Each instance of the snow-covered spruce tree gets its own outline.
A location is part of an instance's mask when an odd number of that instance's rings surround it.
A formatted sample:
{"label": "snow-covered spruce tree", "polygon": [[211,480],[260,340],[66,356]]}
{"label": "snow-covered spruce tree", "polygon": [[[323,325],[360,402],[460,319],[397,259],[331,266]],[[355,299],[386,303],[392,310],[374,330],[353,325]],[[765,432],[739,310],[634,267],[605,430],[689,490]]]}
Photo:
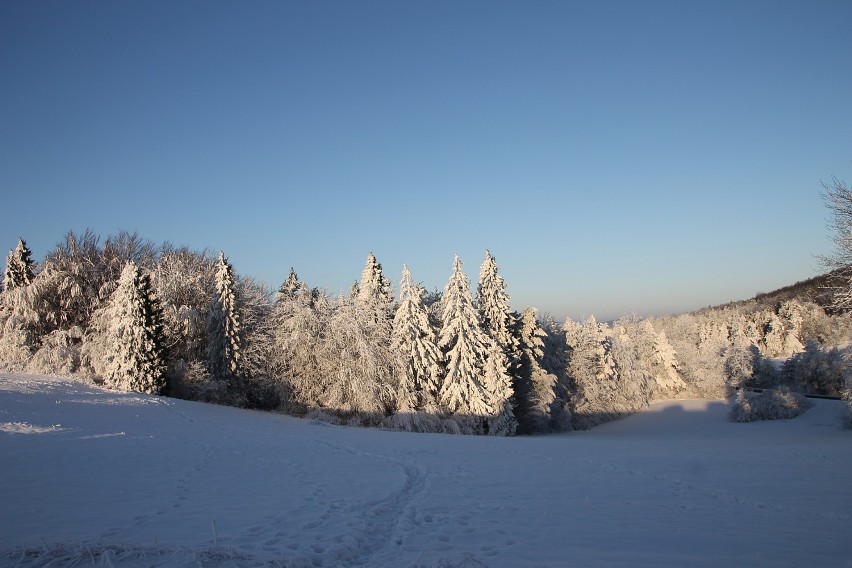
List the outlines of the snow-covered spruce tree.
{"label": "snow-covered spruce tree", "polygon": [[513,412],[513,400],[512,377],[507,373],[508,361],[502,347],[491,339],[486,358],[482,376],[484,389],[488,396],[488,405],[492,410],[485,423],[485,431],[488,435],[499,436],[509,436],[515,434],[518,424]]}
{"label": "snow-covered spruce tree", "polygon": [[515,414],[519,423],[518,431],[524,433],[547,432],[552,428],[552,415],[557,405],[557,377],[545,370],[542,366],[544,339],[548,336],[537,321],[535,308],[527,308],[518,320],[517,329],[519,356],[518,380],[515,386],[523,385],[525,392],[515,392],[516,407]]}
{"label": "snow-covered spruce tree", "polygon": [[639,358],[647,367],[651,375],[648,385],[649,400],[668,400],[676,397],[687,388],[681,374],[677,354],[669,342],[664,331],[657,333],[652,323],[648,320],[644,320],[634,325],[629,327],[629,332],[638,353]]}
{"label": "snow-covered spruce tree", "polygon": [[107,386],[116,390],[159,394],[166,385],[163,340],[162,317],[158,301],[154,293],[149,275],[131,261],[126,264],[110,301],[108,311],[110,318],[108,325],[105,373],[104,380]]}
{"label": "snow-covered spruce tree", "polygon": [[463,272],[461,262],[456,255],[453,270],[442,299],[443,307],[442,327],[440,331],[438,345],[444,355],[445,365],[445,372],[439,396],[439,403],[450,412],[471,418],[475,422],[491,415],[494,410],[488,403],[490,397],[482,382],[482,375],[491,340],[481,329],[477,313],[472,300],[468,278]]}
{"label": "snow-covered spruce tree", "polygon": [[499,274],[496,262],[490,251],[486,250],[486,255],[480,270],[477,294],[477,304],[481,325],[486,334],[497,343],[507,356],[510,372],[512,372],[517,359],[517,340],[512,332],[515,324],[513,315],[508,305],[509,297],[505,290],[506,286],[503,279]]}
{"label": "snow-covered spruce tree", "polygon": [[211,305],[207,323],[208,343],[207,351],[209,373],[216,378],[232,378],[238,375],[240,368],[241,351],[240,318],[237,295],[237,284],[233,269],[221,251],[216,264],[214,298]]}
{"label": "snow-covered spruce tree", "polygon": [[647,364],[640,356],[624,325],[616,325],[610,337],[612,356],[615,365],[618,396],[616,400],[618,404],[617,411],[621,413],[633,413],[647,406],[649,402],[648,394],[651,377]]}
{"label": "snow-covered spruce tree", "polygon": [[567,431],[573,428],[573,419],[570,402],[572,389],[572,385],[568,372],[568,362],[569,352],[564,329],[550,314],[545,314],[538,323],[546,334],[543,338],[543,354],[541,360],[541,365],[545,372],[556,377],[555,392],[556,397],[551,407],[551,426],[554,431]]}
{"label": "snow-covered spruce tree", "polygon": [[277,299],[279,301],[295,297],[300,288],[300,282],[297,274],[294,268],[291,267],[286,279],[279,288]]}
{"label": "snow-covered spruce tree", "polygon": [[424,410],[434,413],[441,379],[441,354],[437,347],[437,338],[435,330],[429,320],[429,315],[423,303],[424,289],[413,283],[409,268],[404,265],[400,287],[400,299],[394,315],[391,338],[391,349],[399,359],[404,372],[400,379],[397,394],[397,410],[402,411]]}
{"label": "snow-covered spruce tree", "polygon": [[22,371],[32,355],[32,351],[36,347],[34,334],[28,322],[37,321],[38,317],[29,307],[31,303],[27,288],[34,279],[31,254],[24,241],[19,239],[17,246],[7,255],[3,289],[0,293],[0,370],[9,371]]}
{"label": "snow-covered spruce tree", "polygon": [[31,258],[31,252],[24,240],[19,238],[16,248],[8,253],[7,257],[3,284],[5,290],[10,291],[16,288],[20,288],[25,287],[32,283],[34,276],[34,264]]}
{"label": "snow-covered spruce tree", "polygon": [[375,321],[384,325],[389,324],[389,312],[393,297],[390,282],[383,274],[381,265],[371,251],[367,257],[363,271],[360,284],[357,289],[357,304],[360,310],[373,317]]}

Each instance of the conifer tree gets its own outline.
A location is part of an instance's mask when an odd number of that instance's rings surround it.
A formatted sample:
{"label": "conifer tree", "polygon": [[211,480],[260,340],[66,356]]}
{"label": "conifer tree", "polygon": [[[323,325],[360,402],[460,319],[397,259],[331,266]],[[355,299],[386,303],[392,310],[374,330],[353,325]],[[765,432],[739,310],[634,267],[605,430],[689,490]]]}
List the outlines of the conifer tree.
{"label": "conifer tree", "polygon": [[236,280],[233,269],[222,251],[220,253],[216,264],[215,283],[215,292],[207,322],[208,340],[208,366],[212,377],[236,377],[240,368],[241,352],[240,319],[238,304]]}
{"label": "conifer tree", "polygon": [[451,412],[473,416],[483,417],[491,415],[494,409],[488,405],[489,396],[480,380],[490,344],[490,340],[480,327],[476,310],[473,305],[468,278],[463,272],[461,262],[456,255],[452,274],[445,288],[443,299],[443,322],[439,337],[438,346],[444,355],[445,373],[439,397],[440,404]]}
{"label": "conifer tree", "polygon": [[612,344],[608,334],[608,326],[598,323],[591,315],[586,322],[581,324],[568,320],[564,326],[569,352],[568,372],[573,384],[573,394],[572,398],[575,420],[583,427],[590,427],[611,418],[614,414],[614,400],[617,395],[616,370],[615,363],[612,357]]}
{"label": "conifer tree", "polygon": [[484,389],[488,396],[487,403],[492,410],[486,420],[486,433],[495,436],[509,436],[515,433],[518,425],[513,409],[513,398],[512,377],[507,373],[508,362],[503,349],[494,340],[489,340],[489,345],[482,376]]}
{"label": "conifer tree", "polygon": [[648,364],[652,379],[649,385],[649,395],[652,400],[672,398],[686,389],[686,385],[681,376],[680,365],[676,352],[668,340],[664,331],[657,333],[652,324],[646,320],[643,326],[646,341],[650,339],[650,345],[640,350],[640,355]]}
{"label": "conifer tree", "polygon": [[373,317],[375,321],[381,323],[388,322],[389,316],[389,310],[393,299],[390,282],[383,274],[381,265],[371,251],[367,258],[362,274],[361,281],[356,293],[358,307]]}
{"label": "conifer tree", "polygon": [[120,276],[117,287],[112,296],[109,312],[110,318],[107,339],[108,344],[105,383],[112,389],[157,394],[165,387],[165,362],[163,344],[162,314],[148,274],[131,261],[127,263]]}
{"label": "conifer tree", "polygon": [[517,341],[512,332],[514,325],[514,319],[508,305],[509,297],[505,290],[506,286],[490,251],[486,250],[486,254],[483,264],[481,265],[477,293],[477,307],[482,328],[489,337],[497,343],[507,356],[508,368],[511,371],[517,357]]}
{"label": "conifer tree", "polygon": [[440,385],[440,365],[441,355],[436,344],[436,333],[429,320],[429,315],[423,302],[424,289],[414,284],[408,267],[404,265],[400,287],[400,299],[394,315],[391,339],[391,349],[401,361],[404,373],[400,380],[397,396],[397,405],[399,410],[418,410],[434,406]]}
{"label": "conifer tree", "polygon": [[286,279],[279,288],[278,293],[278,300],[291,299],[298,293],[300,286],[300,282],[298,276],[293,267],[291,267]]}
{"label": "conifer tree", "polygon": [[31,252],[24,240],[19,238],[16,248],[8,253],[6,261],[6,265],[3,284],[5,290],[11,290],[28,286],[34,280],[33,266],[33,262],[31,258]]}
{"label": "conifer tree", "polygon": [[547,335],[537,321],[535,308],[528,308],[523,312],[518,325],[519,363],[518,378],[516,385],[516,416],[520,424],[519,430],[527,433],[548,431],[551,427],[552,416],[557,402],[557,377],[544,369],[542,365],[544,341]]}

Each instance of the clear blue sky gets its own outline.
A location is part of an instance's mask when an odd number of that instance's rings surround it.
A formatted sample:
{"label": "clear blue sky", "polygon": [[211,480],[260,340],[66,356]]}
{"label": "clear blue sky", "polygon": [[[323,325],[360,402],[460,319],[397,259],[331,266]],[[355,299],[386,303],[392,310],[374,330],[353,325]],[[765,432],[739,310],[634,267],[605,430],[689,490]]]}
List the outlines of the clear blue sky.
{"label": "clear blue sky", "polygon": [[278,285],[293,265],[304,281],[337,294],[357,279],[371,250],[395,282],[405,262],[426,288],[444,287],[457,252],[474,284],[486,247],[495,255],[516,309],[533,305],[560,318],[677,312],[742,298],[817,275],[816,255],[831,251],[818,187],[833,175],[852,182],[852,2],[569,1],[197,2],[17,1],[0,2],[0,246],[9,251],[21,235],[39,261],[68,230],[92,229],[103,236],[125,229],[153,240],[225,251],[238,273]]}

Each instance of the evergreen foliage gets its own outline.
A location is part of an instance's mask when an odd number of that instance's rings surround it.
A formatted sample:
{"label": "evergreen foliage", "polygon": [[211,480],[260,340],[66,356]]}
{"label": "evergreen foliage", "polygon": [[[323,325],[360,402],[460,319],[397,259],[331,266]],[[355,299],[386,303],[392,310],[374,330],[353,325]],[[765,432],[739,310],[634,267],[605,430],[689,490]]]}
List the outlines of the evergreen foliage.
{"label": "evergreen foliage", "polygon": [[209,372],[212,376],[218,378],[237,377],[239,372],[242,354],[241,352],[240,317],[237,294],[237,284],[233,269],[222,251],[220,252],[215,269],[215,291],[207,322],[208,346],[207,351]]}
{"label": "evergreen foliage", "polygon": [[535,308],[526,308],[518,321],[517,332],[519,351],[519,365],[516,384],[515,397],[517,407],[515,413],[519,423],[519,431],[525,433],[546,432],[552,429],[559,429],[553,420],[553,415],[557,408],[557,377],[546,371],[542,365],[544,354],[544,339],[548,336],[537,321]]}
{"label": "evergreen foliage", "polygon": [[391,349],[400,360],[403,371],[401,376],[397,393],[397,409],[403,411],[429,409],[434,410],[441,381],[441,354],[436,345],[437,337],[423,302],[424,289],[413,283],[409,268],[404,265],[400,287],[400,299],[394,315],[391,339]]}
{"label": "evergreen foliage", "polygon": [[[458,257],[444,292],[426,293],[404,268],[399,301],[392,313],[391,287],[372,253],[352,294],[335,299],[300,282],[293,268],[275,295],[251,278],[238,279],[225,258],[164,244],[159,249],[134,234],[122,233],[102,241],[90,231],[69,234],[48,254],[33,277],[31,256],[23,241],[9,254],[0,310],[0,370],[65,375],[77,373],[105,381],[114,388],[159,391],[167,381],[171,396],[334,417],[338,424],[378,425],[404,430],[503,435],[586,427],[636,411],[653,398],[723,396],[734,387],[788,387],[819,394],[849,393],[851,318],[831,315],[815,302],[800,302],[792,291],[693,313],[651,320],[624,318],[612,329],[593,320],[580,325],[568,320],[563,329],[547,316],[537,322],[533,308],[518,314],[509,311],[505,285],[489,251],[482,266],[476,303]],[[140,270],[138,297],[149,297],[159,347],[146,349],[116,347],[133,344],[133,326],[124,274],[129,262]],[[775,370],[779,359],[792,354],[779,373]],[[159,352],[153,363],[143,357]]]}
{"label": "evergreen foliage", "polygon": [[512,332],[514,327],[514,319],[508,304],[509,297],[505,290],[506,286],[503,279],[499,274],[496,262],[490,251],[486,250],[486,255],[480,270],[479,280],[477,292],[477,306],[482,329],[489,337],[497,343],[507,356],[509,365],[513,367],[517,354],[517,340]]}
{"label": "evergreen foliage", "polygon": [[5,290],[9,291],[19,288],[25,287],[31,284],[34,278],[34,264],[31,258],[31,252],[24,240],[19,238],[16,248],[9,252],[7,257],[3,283]]}
{"label": "evergreen foliage", "polygon": [[358,307],[379,323],[385,325],[389,323],[389,312],[393,299],[391,286],[389,280],[383,275],[382,266],[371,251],[366,260],[359,286],[353,291],[357,301]]}
{"label": "evergreen foliage", "polygon": [[580,427],[587,428],[618,417],[628,412],[624,405],[617,374],[616,362],[613,357],[613,345],[608,326],[597,322],[593,315],[583,324],[567,321],[564,328],[569,349],[568,371],[573,384],[572,398],[575,422]]}
{"label": "evergreen foliage", "polygon": [[105,371],[104,382],[109,387],[117,390],[159,394],[165,386],[165,356],[163,344],[162,314],[148,274],[131,261],[126,264],[110,301]]}
{"label": "evergreen foliage", "polygon": [[445,288],[443,299],[443,323],[439,335],[438,346],[444,355],[445,373],[439,397],[440,404],[450,412],[465,415],[483,417],[491,415],[494,409],[488,404],[489,396],[480,380],[490,344],[490,340],[480,327],[477,312],[473,305],[468,278],[463,272],[461,261],[455,256],[452,274]]}
{"label": "evergreen foliage", "polygon": [[497,436],[513,436],[516,431],[518,424],[513,411],[513,398],[512,378],[507,371],[508,364],[506,356],[502,348],[495,341],[491,340],[485,360],[485,364],[482,374],[482,381],[487,397],[487,403],[491,410],[485,421],[485,432],[490,435]]}
{"label": "evergreen foliage", "polygon": [[646,320],[631,327],[632,335],[640,360],[644,362],[650,375],[648,383],[648,395],[650,400],[667,400],[676,397],[686,390],[687,386],[681,375],[681,369],[677,353],[669,342],[665,331],[657,332],[650,321]]}
{"label": "evergreen foliage", "polygon": [[298,292],[300,288],[300,282],[297,274],[294,268],[291,267],[286,279],[279,288],[277,297],[279,301],[293,298]]}

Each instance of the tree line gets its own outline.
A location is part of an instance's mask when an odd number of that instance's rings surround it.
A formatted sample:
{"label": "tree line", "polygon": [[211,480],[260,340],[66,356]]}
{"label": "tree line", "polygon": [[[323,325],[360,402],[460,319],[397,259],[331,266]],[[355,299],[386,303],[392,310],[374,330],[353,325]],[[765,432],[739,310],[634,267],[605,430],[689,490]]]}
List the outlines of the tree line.
{"label": "tree line", "polygon": [[486,250],[474,294],[460,258],[455,257],[444,292],[428,293],[404,266],[396,293],[373,253],[368,254],[360,280],[349,293],[335,297],[300,280],[293,268],[275,292],[253,278],[238,276],[225,255],[150,242],[125,232],[103,239],[89,231],[69,234],[38,264],[22,239],[8,255],[0,303],[0,369],[11,371],[85,376],[110,388],[279,411],[333,422],[418,431],[498,435],[526,434],[586,428],[636,411],[654,401],[674,398],[730,396],[740,386],[779,388],[838,395],[846,392],[852,361],[850,317],[829,314],[815,303],[788,300],[770,308],[727,307],[662,318],[627,317],[610,324],[594,320],[558,322],[532,308],[514,312],[495,258]]}

